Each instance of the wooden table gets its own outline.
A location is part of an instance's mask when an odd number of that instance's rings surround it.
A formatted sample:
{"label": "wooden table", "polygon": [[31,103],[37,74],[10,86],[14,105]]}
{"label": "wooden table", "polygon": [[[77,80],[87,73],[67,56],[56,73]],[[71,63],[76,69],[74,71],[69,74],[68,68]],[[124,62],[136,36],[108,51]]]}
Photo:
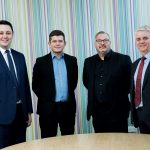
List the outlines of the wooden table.
{"label": "wooden table", "polygon": [[125,133],[101,133],[93,134],[95,133],[91,134],[80,134],[64,136],[55,137],[42,139],[35,140],[15,145],[5,148],[5,150],[150,150],[150,135],[143,134]]}

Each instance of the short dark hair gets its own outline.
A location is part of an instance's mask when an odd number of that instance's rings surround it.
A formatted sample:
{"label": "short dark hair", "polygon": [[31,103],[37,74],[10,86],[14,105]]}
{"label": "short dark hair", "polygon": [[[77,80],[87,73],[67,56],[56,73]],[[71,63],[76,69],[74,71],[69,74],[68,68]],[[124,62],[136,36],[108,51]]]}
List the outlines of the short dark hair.
{"label": "short dark hair", "polygon": [[65,34],[60,30],[53,30],[49,35],[49,41],[51,41],[51,37],[54,36],[63,36],[64,42],[66,42],[65,39]]}
{"label": "short dark hair", "polygon": [[100,32],[96,33],[95,38],[100,34],[107,34],[110,40],[110,37],[108,33],[104,31],[98,31]]}
{"label": "short dark hair", "polygon": [[5,20],[0,20],[0,25],[6,25],[10,26],[10,27],[12,31],[13,33],[14,31],[13,30],[13,26],[12,25],[9,21]]}

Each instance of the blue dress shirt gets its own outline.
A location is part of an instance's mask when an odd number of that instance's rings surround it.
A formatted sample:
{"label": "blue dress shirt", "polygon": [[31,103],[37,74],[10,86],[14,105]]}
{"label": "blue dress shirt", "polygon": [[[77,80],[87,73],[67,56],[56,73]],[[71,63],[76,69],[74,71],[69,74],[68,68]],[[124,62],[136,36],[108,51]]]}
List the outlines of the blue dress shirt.
{"label": "blue dress shirt", "polygon": [[68,86],[67,71],[65,62],[64,58],[64,54],[62,54],[62,55],[59,59],[52,51],[51,55],[52,53],[52,57],[54,72],[55,83],[56,91],[55,102],[62,102],[67,101],[68,97]]}

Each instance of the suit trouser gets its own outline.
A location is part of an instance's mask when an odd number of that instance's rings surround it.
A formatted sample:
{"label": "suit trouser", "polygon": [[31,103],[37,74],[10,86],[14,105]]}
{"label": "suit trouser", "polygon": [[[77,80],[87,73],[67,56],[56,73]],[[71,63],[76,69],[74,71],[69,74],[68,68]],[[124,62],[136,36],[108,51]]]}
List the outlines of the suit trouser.
{"label": "suit trouser", "polygon": [[143,109],[143,107],[141,107],[137,109],[137,114],[139,125],[140,133],[149,134],[150,134],[150,118],[147,117],[147,115]]}
{"label": "suit trouser", "polygon": [[14,120],[11,124],[5,125],[0,125],[0,148],[2,148],[15,144],[23,142],[25,142],[26,138],[26,130],[27,124],[24,118],[23,112],[22,109],[22,104],[17,104],[17,108],[16,115]]}
{"label": "suit trouser", "polygon": [[52,115],[44,116],[40,115],[39,119],[41,131],[41,138],[52,137],[53,137],[57,135],[57,131],[58,125],[58,123],[60,128],[61,134],[62,135],[67,135],[74,134],[75,118],[75,112],[72,112],[72,107],[71,109],[68,105],[68,102],[56,102],[52,113],[50,114]]}
{"label": "suit trouser", "polygon": [[97,117],[93,116],[93,125],[95,133],[111,132],[122,132],[127,133],[128,131],[128,123],[127,119],[113,119],[115,120],[108,119],[108,121],[106,117],[105,119],[103,118]]}
{"label": "suit trouser", "polygon": [[94,103],[94,104],[92,116],[93,118],[93,126],[96,133],[105,132],[126,132],[124,133],[128,132],[128,119],[124,117],[119,117],[121,118],[117,117],[120,115],[117,116],[114,116],[110,110],[111,109],[109,105],[110,104],[104,103],[105,104],[100,104],[97,102]]}

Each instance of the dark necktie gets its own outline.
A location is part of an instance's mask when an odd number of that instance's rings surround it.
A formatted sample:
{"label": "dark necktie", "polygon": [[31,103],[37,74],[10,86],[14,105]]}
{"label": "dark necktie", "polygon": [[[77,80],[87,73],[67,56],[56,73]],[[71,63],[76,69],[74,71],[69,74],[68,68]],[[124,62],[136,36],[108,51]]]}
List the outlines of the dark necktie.
{"label": "dark necktie", "polygon": [[143,57],[141,59],[141,63],[140,63],[137,76],[136,83],[135,94],[134,103],[136,107],[140,105],[141,101],[141,85],[142,73],[144,65],[144,60],[147,58]]}
{"label": "dark necktie", "polygon": [[9,69],[12,75],[14,81],[17,86],[17,80],[16,76],[13,62],[11,57],[10,52],[9,50],[6,50],[8,61],[9,65]]}

